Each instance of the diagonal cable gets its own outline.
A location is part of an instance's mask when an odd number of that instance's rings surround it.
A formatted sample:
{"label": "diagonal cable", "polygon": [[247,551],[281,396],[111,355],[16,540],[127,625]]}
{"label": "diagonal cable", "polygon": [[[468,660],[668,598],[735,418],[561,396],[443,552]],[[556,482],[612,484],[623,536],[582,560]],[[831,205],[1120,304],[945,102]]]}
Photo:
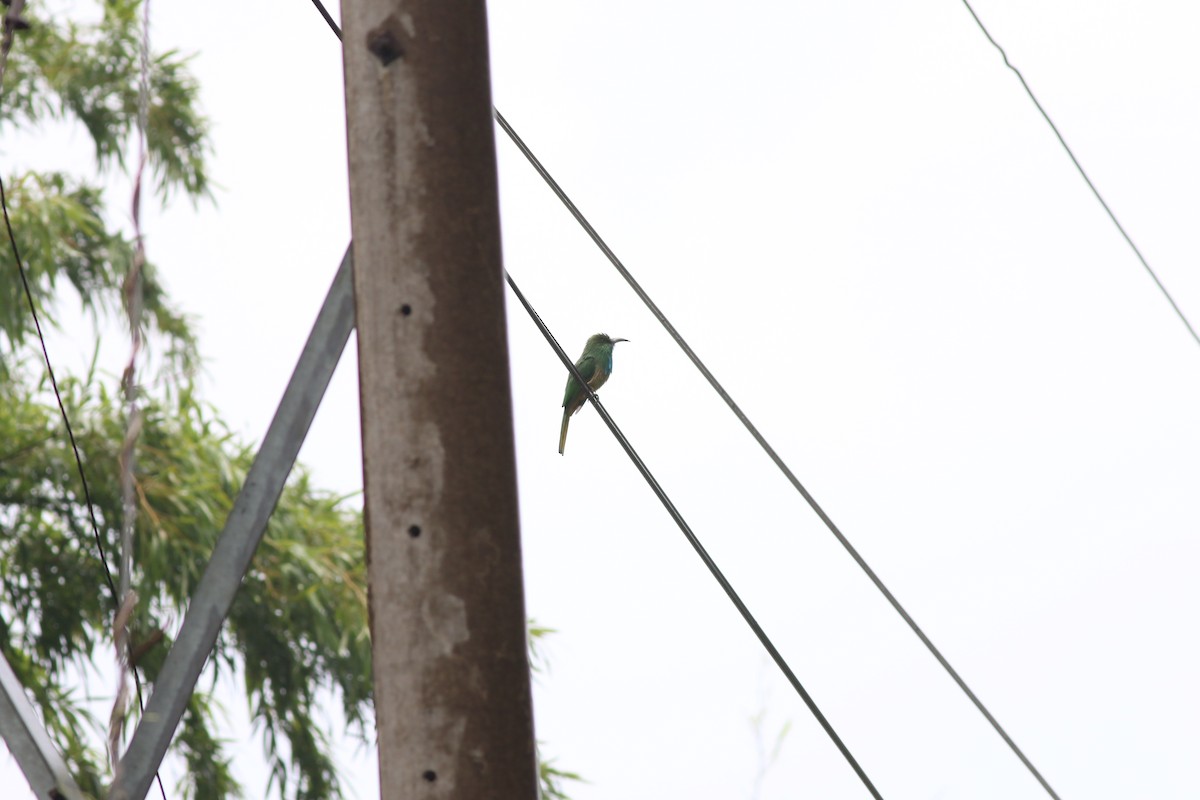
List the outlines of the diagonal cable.
{"label": "diagonal cable", "polygon": [[595,393],[566,354],[551,332],[506,271],[506,281],[558,357],[587,393],[589,399],[619,443],[711,573],[789,682],[874,798],[882,797],[780,653],[709,554],[608,413],[603,407]]}
{"label": "diagonal cable", "polygon": [[321,1],[322,0],[312,0],[313,4],[331,29],[340,41],[342,38],[342,32],[339,26],[332,17]]}
{"label": "diagonal cable", "polygon": [[495,116],[500,125],[528,160],[651,312],[692,362],[781,472],[808,503],[813,510],[955,682],[1052,798],[1060,800],[1046,780],[977,696],[923,631],[773,448],[683,338],[611,249],[497,109]]}
{"label": "diagonal cable", "polygon": [[1006,66],[1017,76],[1029,97],[1047,123],[1087,185],[1130,248],[1155,283],[1196,342],[1200,345],[1200,336],[1184,314],[1174,299],[1127,232],[1088,175],[1048,113],[1036,97],[1020,70],[1011,63],[1005,50],[992,36],[968,1],[962,1],[978,26],[988,40],[1000,53]]}
{"label": "diagonal cable", "polygon": [[51,363],[37,312],[35,303],[8,214],[7,201],[2,178],[0,178],[0,202],[11,250],[18,269],[41,348],[47,371],[73,452],[84,495],[85,504],[88,510],[95,543],[101,562],[106,580],[115,604],[119,603],[119,594],[115,584],[101,537],[88,482],[85,475],[79,450]]}

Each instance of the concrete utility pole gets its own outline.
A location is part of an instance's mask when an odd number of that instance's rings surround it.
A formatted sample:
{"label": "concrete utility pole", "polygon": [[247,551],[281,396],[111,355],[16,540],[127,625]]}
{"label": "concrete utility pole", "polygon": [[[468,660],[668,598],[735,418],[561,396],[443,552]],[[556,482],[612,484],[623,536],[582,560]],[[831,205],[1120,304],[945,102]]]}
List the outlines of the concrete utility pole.
{"label": "concrete utility pole", "polygon": [[347,115],[374,677],[382,798],[534,799],[537,788],[522,583],[493,129],[484,2],[459,0],[342,0]]}

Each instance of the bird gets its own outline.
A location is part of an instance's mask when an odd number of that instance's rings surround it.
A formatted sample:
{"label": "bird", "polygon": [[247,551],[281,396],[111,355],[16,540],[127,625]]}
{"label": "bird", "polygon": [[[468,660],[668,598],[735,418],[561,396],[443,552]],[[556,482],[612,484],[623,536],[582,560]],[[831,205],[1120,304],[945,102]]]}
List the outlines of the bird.
{"label": "bird", "polygon": [[[613,368],[613,349],[616,343],[630,341],[623,338],[613,338],[601,332],[589,337],[582,354],[575,364],[576,369],[594,392],[600,389],[610,376]],[[563,403],[563,413],[558,453],[562,455],[564,451],[570,416],[576,413],[583,405],[588,395],[572,373],[568,376]]]}

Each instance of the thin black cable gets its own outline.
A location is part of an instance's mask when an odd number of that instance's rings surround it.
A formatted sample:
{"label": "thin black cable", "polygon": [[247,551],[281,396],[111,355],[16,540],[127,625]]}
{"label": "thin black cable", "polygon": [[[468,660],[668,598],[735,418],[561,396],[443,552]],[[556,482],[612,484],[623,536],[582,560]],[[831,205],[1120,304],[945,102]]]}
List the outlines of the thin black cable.
{"label": "thin black cable", "polygon": [[339,40],[342,40],[343,36],[342,32],[339,26],[334,20],[320,0],[312,0],[312,2]]}
{"label": "thin black cable", "polygon": [[4,186],[0,176],[0,202],[11,247],[17,265],[43,354],[50,380],[75,458],[93,530],[95,544],[103,566],[105,578],[115,603],[118,602],[117,588],[114,582],[100,534],[93,503],[76,440],[59,389],[45,342],[35,304],[18,248],[9,217]]}
{"label": "thin black cable", "polygon": [[509,285],[555,353],[587,393],[589,399],[619,443],[711,573],[792,686],[874,798],[882,797],[780,653],[714,561],[603,406],[594,392],[518,287],[507,270],[505,276]]}
{"label": "thin black cable", "polygon": [[[0,204],[10,245],[20,276],[41,348],[53,391],[60,411],[73,453],[82,486],[92,528],[95,545],[103,567],[104,575],[112,596],[115,608],[119,608],[119,597],[100,534],[94,506],[79,450],[51,363],[36,307],[9,216],[4,183],[0,175]],[[131,664],[135,680],[135,688],[140,711],[145,712],[141,680],[136,665]],[[156,778],[163,800],[167,800],[165,790],[160,774],[156,770]]]}
{"label": "thin black cable", "polygon": [[1034,94],[1020,70],[1011,63],[1004,48],[995,40],[967,0],[961,0],[987,39],[1000,53],[1006,66],[1017,76],[1026,92],[1059,141],[1076,168],[1119,232],[1131,248],[1142,265],[1158,287],[1196,342],[1200,345],[1200,335],[1188,320],[1180,308],[1102,196],[1065,140],[1058,128]]}
{"label": "thin black cable", "polygon": [[951,677],[1048,793],[1057,800],[1058,796],[1028,758],[918,625],[773,448],[665,316],[503,116],[497,110],[494,115],[500,125],[551,189],[585,230],[655,317],[671,336],[777,467],[808,504]]}

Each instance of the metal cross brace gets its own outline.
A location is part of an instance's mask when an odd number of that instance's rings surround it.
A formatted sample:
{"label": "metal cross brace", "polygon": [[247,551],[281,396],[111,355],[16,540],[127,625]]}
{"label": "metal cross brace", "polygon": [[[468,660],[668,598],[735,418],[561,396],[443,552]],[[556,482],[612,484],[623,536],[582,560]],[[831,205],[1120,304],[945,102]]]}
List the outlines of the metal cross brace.
{"label": "metal cross brace", "polygon": [[84,796],[69,772],[65,763],[43,728],[20,682],[7,659],[0,655],[0,733],[24,774],[37,800],[83,800]]}
{"label": "metal cross brace", "polygon": [[155,682],[153,692],[121,762],[108,800],[144,800],[166,751],[257,548],[318,407],[355,324],[352,245],[347,250],[264,439],[212,553],[207,568],[192,597],[180,631]]}

